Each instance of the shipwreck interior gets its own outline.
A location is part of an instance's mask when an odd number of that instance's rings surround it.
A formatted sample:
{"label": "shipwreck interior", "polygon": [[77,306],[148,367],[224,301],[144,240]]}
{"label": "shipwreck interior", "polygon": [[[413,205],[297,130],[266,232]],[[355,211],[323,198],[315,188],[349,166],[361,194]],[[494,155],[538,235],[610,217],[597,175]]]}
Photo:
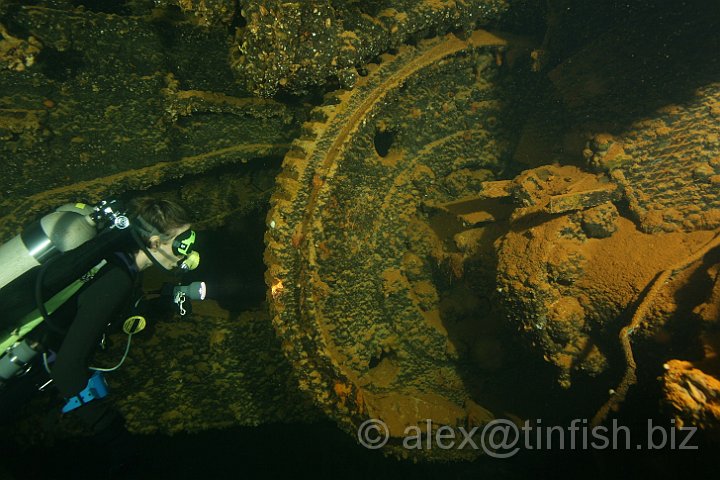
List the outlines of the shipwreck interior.
{"label": "shipwreck interior", "polygon": [[[64,203],[149,194],[178,201],[191,210],[203,262],[186,280],[207,282],[208,296],[185,318],[163,312],[135,338],[124,367],[107,376],[112,398],[141,454],[116,478],[221,478],[311,475],[323,478],[477,478],[675,476],[689,471],[710,472],[720,439],[720,52],[720,7],[708,1],[452,0],[306,0],[302,2],[222,0],[0,0],[0,209],[0,240],[9,241],[27,224]],[[107,462],[102,453],[77,457],[89,443],[89,433],[70,415],[61,415],[52,389],[30,397],[0,428],[1,478],[70,478],[91,470],[105,476]],[[501,460],[497,448],[408,448],[402,439],[409,427],[481,429],[489,424],[569,425],[578,418],[583,428],[623,426],[640,438],[653,425],[695,432],[687,448],[613,448],[527,447]],[[382,448],[367,448],[357,432],[371,419],[381,419],[388,435]],[[109,366],[124,354],[126,335],[117,332],[92,361]],[[144,279],[148,291],[159,287],[164,276],[149,272]]]}

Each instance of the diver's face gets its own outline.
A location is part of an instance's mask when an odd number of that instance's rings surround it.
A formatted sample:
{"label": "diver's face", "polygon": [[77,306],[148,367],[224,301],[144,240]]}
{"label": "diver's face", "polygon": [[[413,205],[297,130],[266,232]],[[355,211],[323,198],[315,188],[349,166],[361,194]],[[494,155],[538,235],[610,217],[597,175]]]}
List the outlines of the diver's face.
{"label": "diver's face", "polygon": [[163,267],[169,270],[173,269],[177,266],[179,261],[185,258],[184,256],[179,256],[174,253],[172,248],[175,238],[189,229],[190,225],[189,224],[176,228],[167,233],[173,236],[164,241],[162,241],[160,237],[157,236],[151,237],[149,251]]}

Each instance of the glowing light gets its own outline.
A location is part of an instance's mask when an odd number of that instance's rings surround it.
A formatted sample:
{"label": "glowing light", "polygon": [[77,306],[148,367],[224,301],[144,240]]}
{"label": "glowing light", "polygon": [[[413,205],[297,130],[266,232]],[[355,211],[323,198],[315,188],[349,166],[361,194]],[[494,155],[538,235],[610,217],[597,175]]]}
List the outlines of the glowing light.
{"label": "glowing light", "polygon": [[271,287],[271,293],[273,298],[276,299],[282,292],[284,288],[282,281],[283,280],[277,279],[275,279]]}

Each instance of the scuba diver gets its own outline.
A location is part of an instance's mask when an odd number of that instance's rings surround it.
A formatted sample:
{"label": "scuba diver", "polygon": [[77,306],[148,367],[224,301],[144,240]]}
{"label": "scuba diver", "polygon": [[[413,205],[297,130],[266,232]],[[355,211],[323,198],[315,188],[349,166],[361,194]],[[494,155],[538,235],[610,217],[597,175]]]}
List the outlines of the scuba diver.
{"label": "scuba diver", "polygon": [[[140,196],[128,202],[125,210],[117,201],[101,202],[92,208],[84,204],[65,206],[44,217],[0,248],[0,261],[8,266],[0,274],[0,329],[5,335],[0,352],[0,416],[12,415],[13,405],[27,393],[14,388],[13,382],[38,365],[49,373],[49,379],[40,389],[52,383],[64,399],[63,414],[72,412],[97,435],[112,430],[111,438],[124,429],[124,420],[105,398],[108,392],[102,373],[119,367],[127,355],[132,335],[146,326],[145,317],[135,314],[126,319],[121,328],[129,336],[125,355],[116,367],[104,369],[91,367],[88,362],[109,329],[126,310],[136,314],[141,297],[141,273],[153,265],[169,272],[183,272],[197,268],[200,255],[194,250],[195,236],[188,211],[175,202]],[[164,290],[183,315],[190,306],[186,299],[204,299],[204,283],[196,282],[189,287],[175,286]]]}

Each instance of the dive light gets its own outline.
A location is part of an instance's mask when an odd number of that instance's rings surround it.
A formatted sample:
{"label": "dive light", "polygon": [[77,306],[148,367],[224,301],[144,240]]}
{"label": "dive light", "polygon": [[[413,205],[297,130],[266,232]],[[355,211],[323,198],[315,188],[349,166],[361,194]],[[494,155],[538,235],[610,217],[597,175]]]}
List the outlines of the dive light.
{"label": "dive light", "polygon": [[206,296],[206,286],[205,282],[197,281],[199,282],[193,282],[187,285],[181,285],[173,287],[173,293],[172,295],[174,299],[183,296],[190,300],[204,300]]}

